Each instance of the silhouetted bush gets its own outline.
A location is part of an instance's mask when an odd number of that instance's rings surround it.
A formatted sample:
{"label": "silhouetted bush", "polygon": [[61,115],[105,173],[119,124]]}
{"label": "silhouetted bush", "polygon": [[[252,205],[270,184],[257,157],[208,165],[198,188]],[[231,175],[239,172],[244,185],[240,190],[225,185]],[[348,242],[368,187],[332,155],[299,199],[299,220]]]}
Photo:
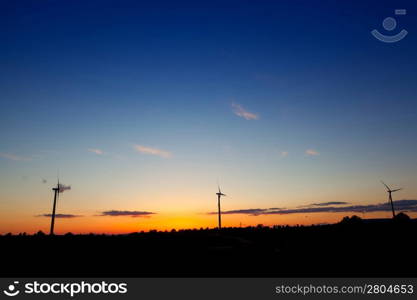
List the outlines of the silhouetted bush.
{"label": "silhouetted bush", "polygon": [[363,220],[359,216],[353,215],[352,217],[346,216],[341,220],[340,224],[349,225],[358,225],[363,224]]}
{"label": "silhouetted bush", "polygon": [[398,214],[397,214],[394,219],[395,222],[400,223],[406,223],[410,222],[411,219],[410,218],[408,215],[402,212]]}

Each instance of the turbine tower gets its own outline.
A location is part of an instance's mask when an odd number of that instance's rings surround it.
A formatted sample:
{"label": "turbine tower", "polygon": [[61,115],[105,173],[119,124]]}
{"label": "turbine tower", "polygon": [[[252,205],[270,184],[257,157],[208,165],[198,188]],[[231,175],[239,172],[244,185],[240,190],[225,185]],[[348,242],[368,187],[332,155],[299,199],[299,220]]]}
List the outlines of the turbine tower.
{"label": "turbine tower", "polygon": [[216,194],[218,197],[218,228],[220,231],[221,227],[221,206],[220,204],[222,195],[223,196],[227,196],[221,192],[220,186],[218,186],[218,192]]}
{"label": "turbine tower", "polygon": [[392,193],[403,189],[401,188],[393,190],[381,180],[382,184],[387,188],[387,191],[389,195],[389,204],[391,204],[392,211],[393,217],[394,219],[395,217],[395,212],[393,203],[392,194]]}
{"label": "turbine tower", "polygon": [[57,186],[51,189],[54,191],[54,195],[53,208],[51,218],[50,235],[53,235],[54,233],[55,214],[56,208],[56,203],[59,191],[59,182],[58,180]]}
{"label": "turbine tower", "polygon": [[55,214],[56,212],[56,203],[58,199],[59,193],[63,193],[66,190],[72,189],[71,188],[70,186],[66,186],[62,184],[59,183],[59,179],[56,187],[52,188],[53,192],[54,190],[54,195],[53,208],[51,218],[50,235],[54,235]]}

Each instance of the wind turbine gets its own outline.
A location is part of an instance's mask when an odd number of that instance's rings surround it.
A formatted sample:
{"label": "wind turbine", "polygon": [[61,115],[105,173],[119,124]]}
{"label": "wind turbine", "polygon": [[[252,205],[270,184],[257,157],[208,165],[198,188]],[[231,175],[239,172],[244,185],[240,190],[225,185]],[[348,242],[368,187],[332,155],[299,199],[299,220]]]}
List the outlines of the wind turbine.
{"label": "wind turbine", "polygon": [[387,189],[387,191],[389,195],[389,202],[391,205],[392,210],[393,218],[395,218],[395,212],[393,203],[392,194],[392,193],[403,189],[401,188],[393,190],[381,180],[381,182]]}
{"label": "wind turbine", "polygon": [[220,203],[222,195],[223,196],[227,196],[221,192],[220,186],[218,186],[218,192],[216,194],[218,197],[218,228],[220,231],[221,227],[221,207]]}
{"label": "wind turbine", "polygon": [[54,235],[55,214],[56,210],[56,204],[59,194],[59,193],[63,193],[66,190],[72,189],[71,188],[70,186],[66,186],[62,184],[59,183],[59,179],[56,187],[52,188],[53,192],[54,190],[54,195],[53,208],[51,218],[50,235]]}

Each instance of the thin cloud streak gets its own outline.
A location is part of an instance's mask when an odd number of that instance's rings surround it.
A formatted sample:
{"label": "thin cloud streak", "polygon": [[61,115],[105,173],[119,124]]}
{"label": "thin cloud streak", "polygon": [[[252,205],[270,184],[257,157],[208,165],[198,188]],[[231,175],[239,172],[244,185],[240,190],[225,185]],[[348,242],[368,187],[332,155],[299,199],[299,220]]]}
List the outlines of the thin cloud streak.
{"label": "thin cloud streak", "polygon": [[144,154],[159,156],[164,158],[168,158],[172,157],[172,154],[170,152],[156,148],[140,145],[134,145],[134,149],[138,152]]}
{"label": "thin cloud streak", "polygon": [[321,154],[317,151],[313,149],[307,149],[305,152],[306,155],[313,156],[317,156]]}
{"label": "thin cloud streak", "polygon": [[99,155],[103,155],[104,153],[101,149],[91,148],[87,149],[89,152]]}
{"label": "thin cloud streak", "polygon": [[238,104],[233,102],[232,105],[232,109],[234,114],[247,120],[255,120],[259,119],[259,115],[248,111],[244,109],[241,105]]}
{"label": "thin cloud streak", "polygon": [[0,152],[0,157],[10,160],[17,161],[29,161],[32,159],[28,157],[19,156],[14,154],[8,153],[6,153]]}
{"label": "thin cloud streak", "polygon": [[349,204],[349,202],[333,201],[330,202],[317,203],[313,203],[305,205],[297,206],[297,208],[317,207],[329,206],[334,205],[345,205]]}
{"label": "thin cloud streak", "polygon": [[308,206],[321,206],[319,207],[323,206],[338,205],[345,205],[349,204],[348,202],[334,201],[333,202],[329,202],[317,203],[313,203]]}
{"label": "thin cloud streak", "polygon": [[111,210],[109,211],[104,211],[98,216],[115,216],[113,217],[120,216],[141,217],[148,217],[157,213],[152,212],[142,211],[125,211]]}
{"label": "thin cloud streak", "polygon": [[[318,206],[312,207],[289,209],[258,209],[260,208],[252,209],[246,209],[226,211],[222,212],[222,214],[244,214],[253,216],[277,214],[277,215],[296,214],[303,213],[301,214],[318,213],[328,213],[351,212],[361,213],[378,212],[390,212],[391,208],[390,204],[386,203],[378,203],[380,204],[361,205],[339,206]],[[398,200],[394,202],[394,206],[397,211],[404,211],[417,212],[417,200]],[[217,214],[217,212],[211,212],[207,214]]]}
{"label": "thin cloud streak", "polygon": [[[68,219],[73,218],[82,217],[82,215],[64,214],[55,214],[55,218],[61,218]],[[38,215],[38,217],[50,217],[53,215],[49,214],[40,214],[42,215]]]}
{"label": "thin cloud streak", "polygon": [[280,153],[280,157],[283,158],[287,157],[289,153],[290,152],[285,151],[281,151]]}

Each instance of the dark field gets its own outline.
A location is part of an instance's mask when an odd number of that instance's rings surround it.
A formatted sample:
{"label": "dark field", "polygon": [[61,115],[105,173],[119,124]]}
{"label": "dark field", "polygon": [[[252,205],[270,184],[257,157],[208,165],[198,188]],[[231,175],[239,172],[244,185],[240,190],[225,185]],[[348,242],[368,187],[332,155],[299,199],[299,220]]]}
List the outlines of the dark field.
{"label": "dark field", "polygon": [[416,237],[417,221],[369,220],[365,221],[350,219],[338,224],[302,227],[273,227],[225,228],[221,230],[189,230],[174,232],[133,233],[129,235],[80,235],[48,236],[43,235],[25,236],[0,235],[0,249],[8,264],[2,263],[1,276],[14,277],[34,276],[55,277],[86,276],[93,277],[127,276],[136,277],[276,277],[299,277],[303,276],[310,277],[382,277],[417,276],[417,248]]}

